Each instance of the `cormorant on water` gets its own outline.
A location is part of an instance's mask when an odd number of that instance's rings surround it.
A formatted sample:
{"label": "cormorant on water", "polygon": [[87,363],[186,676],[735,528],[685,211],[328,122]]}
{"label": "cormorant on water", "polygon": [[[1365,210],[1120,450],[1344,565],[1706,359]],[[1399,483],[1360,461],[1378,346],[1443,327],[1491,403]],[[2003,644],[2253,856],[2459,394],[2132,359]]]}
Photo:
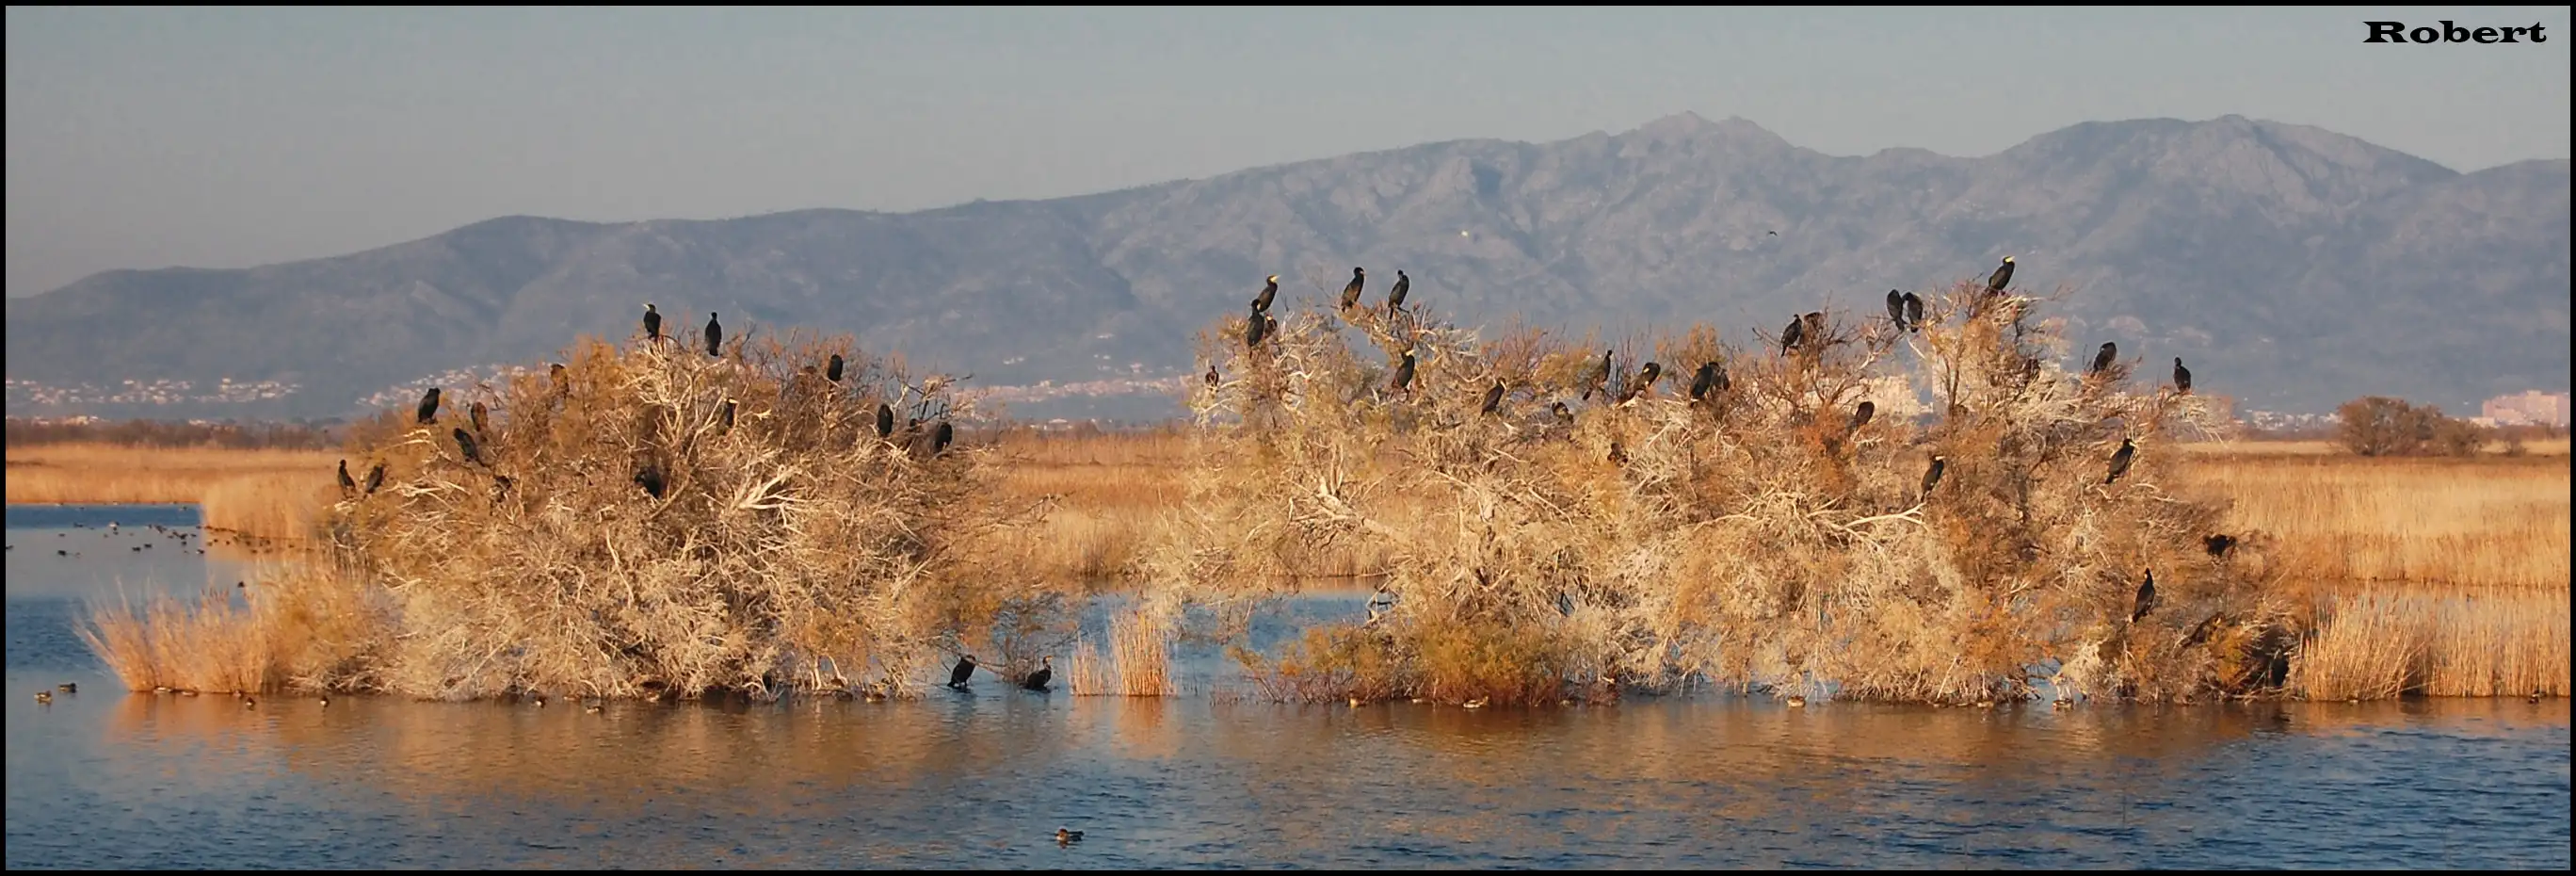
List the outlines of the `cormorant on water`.
{"label": "cormorant on water", "polygon": [[1401,308],[1409,292],[1409,278],[1404,270],[1398,269],[1398,279],[1391,288],[1388,299],[1388,306],[1391,316]]}
{"label": "cormorant on water", "polygon": [[1599,363],[1584,378],[1582,399],[1588,401],[1596,391],[1606,391],[1606,383],[1612,366],[1612,351],[1605,349],[1604,355]]}
{"label": "cormorant on water", "polygon": [[952,670],[947,686],[954,689],[965,689],[966,684],[979,664],[974,656],[970,654],[962,656]]}
{"label": "cormorant on water", "polygon": [[1365,277],[1364,267],[1355,267],[1353,277],[1341,293],[1340,308],[1346,312],[1357,305],[1364,291]]}
{"label": "cormorant on water", "polygon": [[1043,692],[1049,690],[1048,685],[1052,678],[1051,657],[1042,657],[1042,666],[1023,679],[1022,686],[1027,690]]}
{"label": "cormorant on water", "polygon": [[2135,453],[2133,440],[2124,438],[2122,445],[2114,454],[2110,462],[2109,471],[2104,484],[2109,484],[2115,481],[2129,470]]}
{"label": "cormorant on water", "polygon": [[836,353],[829,357],[825,373],[826,380],[837,384],[842,380],[845,370],[845,359],[840,355]]}
{"label": "cormorant on water", "polygon": [[2100,347],[2090,366],[2089,373],[2098,375],[2107,371],[2116,360],[2117,351],[2116,342],[2105,342]]}
{"label": "cormorant on water", "polygon": [[346,459],[341,459],[338,464],[337,479],[341,491],[344,497],[356,493],[357,483],[349,473],[346,464]]}
{"label": "cormorant on water", "polygon": [[1480,408],[1480,414],[1493,414],[1497,411],[1506,391],[1506,386],[1501,380],[1497,379],[1484,395]]}
{"label": "cormorant on water", "polygon": [[432,423],[440,406],[441,389],[437,387],[431,387],[425,393],[417,409],[417,423],[422,424]]}
{"label": "cormorant on water", "polygon": [[2147,569],[2144,580],[2136,592],[2131,620],[2133,624],[2143,619],[2154,607],[2157,599],[2154,579],[2152,569]]}
{"label": "cormorant on water", "polygon": [[1793,351],[1803,339],[1804,329],[1804,319],[1800,316],[1793,316],[1792,320],[1783,330],[1781,336],[1781,352],[1784,356]]}
{"label": "cormorant on water", "polygon": [[658,343],[661,336],[660,331],[662,318],[654,304],[648,302],[646,306],[646,312],[643,318],[643,327],[649,342]]}
{"label": "cormorant on water", "polygon": [[1928,495],[1941,479],[1946,468],[1946,457],[1936,454],[1932,459],[1921,481],[1920,496],[1919,501],[1928,500]]}
{"label": "cormorant on water", "polygon": [[722,330],[715,312],[711,312],[710,317],[705,329],[705,335],[708,356],[721,357],[720,347],[722,338]]}
{"label": "cormorant on water", "polygon": [[2173,379],[2179,393],[2188,394],[2192,388],[2192,372],[2184,366],[2183,361],[2179,356],[2174,359]]}
{"label": "cormorant on water", "polygon": [[362,489],[363,494],[371,495],[380,488],[385,478],[385,465],[380,462],[373,465],[366,479]]}
{"label": "cormorant on water", "polygon": [[1905,315],[1906,331],[1919,333],[1923,323],[1923,300],[1915,294],[1908,292],[1903,295]]}
{"label": "cormorant on water", "polygon": [[2005,256],[2001,264],[1990,276],[1987,286],[1987,293],[2000,293],[2007,287],[2013,275],[2015,264],[2013,256]]}
{"label": "cormorant on water", "polygon": [[1257,313],[1266,313],[1274,301],[1278,288],[1278,275],[1269,275],[1266,280],[1266,285],[1251,303],[1252,310]]}
{"label": "cormorant on water", "polygon": [[459,446],[464,459],[470,463],[480,463],[479,447],[473,435],[463,428],[459,427],[452,430],[452,434]]}

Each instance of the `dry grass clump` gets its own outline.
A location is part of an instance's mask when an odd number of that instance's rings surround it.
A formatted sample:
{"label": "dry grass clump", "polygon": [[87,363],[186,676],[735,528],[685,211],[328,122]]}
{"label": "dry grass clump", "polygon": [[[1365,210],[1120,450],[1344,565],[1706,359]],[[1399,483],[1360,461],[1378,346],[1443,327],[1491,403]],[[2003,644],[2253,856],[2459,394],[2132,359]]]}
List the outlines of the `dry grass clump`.
{"label": "dry grass clump", "polygon": [[[325,590],[360,594],[380,626],[321,645],[279,642],[267,680],[463,699],[535,690],[595,696],[692,696],[723,689],[765,696],[796,688],[909,693],[937,656],[1019,597],[977,581],[1003,579],[998,534],[1021,521],[994,498],[989,451],[941,443],[942,424],[959,404],[945,377],[911,378],[898,363],[860,357],[847,341],[733,342],[720,359],[679,344],[576,344],[559,372],[536,371],[500,385],[450,389],[432,423],[418,423],[410,410],[390,412],[352,431],[349,456],[356,479],[381,462],[387,477],[378,491],[344,491],[323,517],[329,555],[279,583],[278,611],[321,602]],[[330,626],[328,617],[276,617],[287,631]],[[850,364],[837,384],[816,370],[834,352]],[[194,623],[239,625],[233,616],[201,608]],[[879,437],[879,403],[894,414],[891,433]],[[102,652],[127,650],[109,633]]]}
{"label": "dry grass clump", "polygon": [[352,586],[351,579],[321,565],[301,564],[287,567],[255,587],[205,592],[193,602],[163,593],[136,604],[128,600],[94,606],[78,634],[130,690],[160,689],[212,692],[252,692],[292,686],[320,689],[373,687],[371,672],[392,634],[388,602]]}
{"label": "dry grass clump", "polygon": [[1171,678],[1169,653],[1170,631],[1161,619],[1129,612],[1113,617],[1109,625],[1106,657],[1089,641],[1078,642],[1067,664],[1068,684],[1075,695],[1115,695],[1137,697],[1173,696],[1179,692]]}
{"label": "dry grass clump", "polygon": [[[2202,550],[2220,510],[2167,491],[2186,459],[2167,448],[2216,424],[2202,398],[2129,383],[2125,362],[2098,376],[2062,372],[2058,323],[2033,319],[2035,300],[1964,283],[1934,300],[1921,333],[1900,333],[1883,318],[1816,317],[1793,350],[1757,333],[1758,348],[1734,349],[1705,327],[1612,351],[1605,377],[1601,344],[1567,345],[1539,331],[1511,330],[1489,340],[1418,311],[1292,314],[1254,347],[1233,319],[1201,338],[1225,379],[1191,399],[1199,428],[1184,513],[1150,555],[1149,610],[1265,599],[1284,590],[1298,556],[1368,544],[1392,558],[1369,621],[1354,630],[1317,632],[1277,661],[1250,660],[1274,696],[1397,695],[1511,701],[1550,698],[1565,687],[1615,683],[1661,689],[1694,675],[1761,686],[1824,683],[1848,697],[1929,700],[2028,697],[2037,671],[2071,692],[2161,699],[2243,686],[2227,670],[2287,613],[2263,596],[2270,572],[2257,543],[2218,558]],[[2157,570],[2158,600],[2135,624],[2133,594],[2147,569]],[[2133,464],[2115,484],[2105,474],[2124,438],[2138,446]],[[1726,379],[1698,400],[1687,394],[1703,362]],[[1926,496],[1923,477],[1933,456],[1944,458],[1943,477]],[[1498,381],[1505,391],[1490,414],[1482,402]],[[1864,400],[1879,414],[1854,426]],[[1411,352],[1411,382],[1396,382]]]}
{"label": "dry grass clump", "polygon": [[2410,695],[2453,696],[2567,696],[2570,682],[2570,604],[2568,591],[2540,592],[2523,589],[2412,588],[2368,591],[2333,599],[2313,633],[2302,643],[2292,664],[2293,689],[2312,700],[2373,699]]}

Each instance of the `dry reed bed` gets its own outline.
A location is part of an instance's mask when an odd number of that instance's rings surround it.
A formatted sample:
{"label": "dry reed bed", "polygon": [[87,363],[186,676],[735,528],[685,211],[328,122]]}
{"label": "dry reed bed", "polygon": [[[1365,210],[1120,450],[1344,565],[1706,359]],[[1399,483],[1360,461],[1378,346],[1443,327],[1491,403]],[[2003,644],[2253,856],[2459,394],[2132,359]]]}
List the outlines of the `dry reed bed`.
{"label": "dry reed bed", "polygon": [[337,455],[318,451],[213,448],[168,448],[91,444],[13,446],[7,450],[6,502],[88,504],[192,503],[201,505],[201,514],[208,527],[273,538],[309,536],[330,487]]}
{"label": "dry reed bed", "polygon": [[2199,459],[2189,478],[2198,494],[2229,503],[2229,525],[2270,534],[2286,573],[2302,579],[2336,582],[2375,581],[2566,589],[2570,573],[2570,482],[2568,458],[2382,459],[2256,455],[2212,455]]}
{"label": "dry reed bed", "polygon": [[2319,700],[2378,699],[2407,695],[2454,696],[2568,696],[2570,685],[2570,595],[2568,590],[2389,587],[2328,598],[2324,616],[2300,647],[2293,664],[2292,682],[2297,694]]}

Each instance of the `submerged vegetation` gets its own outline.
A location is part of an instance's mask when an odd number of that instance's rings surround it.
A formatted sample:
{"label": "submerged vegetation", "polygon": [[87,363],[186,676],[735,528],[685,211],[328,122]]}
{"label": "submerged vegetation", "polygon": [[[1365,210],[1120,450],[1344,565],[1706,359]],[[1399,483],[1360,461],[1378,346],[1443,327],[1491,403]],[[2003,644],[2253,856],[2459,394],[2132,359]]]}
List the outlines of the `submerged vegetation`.
{"label": "submerged vegetation", "polygon": [[[304,535],[308,556],[233,598],[101,607],[83,634],[131,688],[371,690],[447,699],[528,694],[666,698],[807,691],[898,697],[945,678],[962,653],[997,655],[976,677],[1018,686],[1050,666],[1072,694],[1173,696],[1169,649],[1182,636],[1228,643],[1254,689],[1275,699],[1524,704],[1730,686],[1786,697],[1981,703],[2044,696],[2181,700],[2211,697],[2566,694],[2566,463],[2374,460],[2199,452],[2225,417],[2224,402],[2133,375],[2115,350],[2069,344],[2035,298],[1977,281],[1929,297],[1891,296],[1888,315],[1806,313],[1738,348],[1707,327],[1605,345],[1518,327],[1489,335],[1448,324],[1415,301],[1273,313],[1268,299],[1202,336],[1211,371],[1190,387],[1191,425],[1140,437],[1059,438],[1024,432],[961,439],[950,423],[973,399],[841,340],[727,341],[709,356],[693,338],[575,345],[558,369],[445,393],[348,429],[346,454],[295,454],[192,481],[210,526]],[[1365,621],[1316,627],[1274,654],[1243,648],[1252,610],[1324,575],[1373,586]],[[1097,643],[1069,630],[1087,589],[1112,578],[1139,591]],[[2407,582],[2395,590],[2342,590],[2354,581]],[[12,501],[25,473],[12,449]]]}

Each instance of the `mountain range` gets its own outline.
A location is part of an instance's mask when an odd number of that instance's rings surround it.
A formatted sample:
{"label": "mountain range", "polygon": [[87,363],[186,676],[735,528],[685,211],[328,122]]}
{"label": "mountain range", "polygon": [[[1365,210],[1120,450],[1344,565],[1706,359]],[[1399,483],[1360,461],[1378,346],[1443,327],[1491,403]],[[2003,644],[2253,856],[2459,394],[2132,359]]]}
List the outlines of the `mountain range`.
{"label": "mountain range", "polygon": [[2241,118],[2088,122],[2040,135],[1997,154],[1963,159],[1907,148],[1848,158],[1797,147],[1751,122],[1683,113],[1628,131],[1540,144],[1486,140],[1441,142],[1053,200],[974,203],[907,214],[815,209],[735,219],[594,223],[514,216],[350,255],[245,269],[111,270],[6,306],[6,365],[12,414],[60,412],[20,388],[225,378],[297,387],[275,397],[200,406],[195,415],[322,416],[356,413],[360,398],[459,368],[544,361],[581,334],[626,337],[649,300],[687,337],[715,310],[731,329],[854,331],[865,345],[999,386],[1194,373],[1193,336],[1213,320],[1242,311],[1268,273],[1281,275],[1283,302],[1331,299],[1357,265],[1369,268],[1371,301],[1404,269],[1413,298],[1468,324],[1518,317],[1579,335],[1712,321],[1740,341],[1821,305],[1868,317],[1891,288],[1915,290],[1986,274],[2005,254],[2017,257],[2017,286],[2067,290],[2073,360],[2107,339],[2157,373],[2172,356],[2189,360],[2202,387],[2260,409],[2322,411],[2356,395],[2385,393],[2457,407],[2494,393],[2569,386],[2570,161],[2538,159],[2467,173],[2322,129]]}

